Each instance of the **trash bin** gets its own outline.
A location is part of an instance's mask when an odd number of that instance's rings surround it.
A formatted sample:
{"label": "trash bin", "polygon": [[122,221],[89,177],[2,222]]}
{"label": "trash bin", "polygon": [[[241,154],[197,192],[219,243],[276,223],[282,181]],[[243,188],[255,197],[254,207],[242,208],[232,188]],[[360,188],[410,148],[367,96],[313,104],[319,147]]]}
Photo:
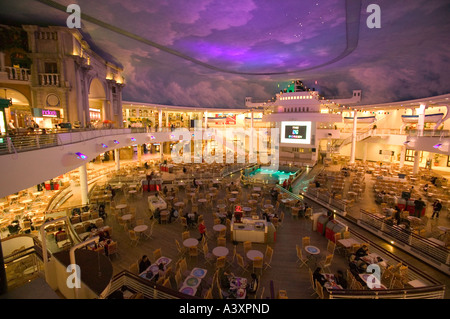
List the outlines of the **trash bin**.
{"label": "trash bin", "polygon": [[323,235],[324,235],[325,231],[326,225],[329,221],[329,217],[327,215],[323,214],[322,215],[318,217],[317,224],[317,232]]}
{"label": "trash bin", "polygon": [[317,223],[319,216],[320,216],[324,213],[320,212],[317,212],[319,213],[313,213],[311,217],[313,221],[312,226],[312,230],[315,231],[317,230]]}
{"label": "trash bin", "polygon": [[409,213],[410,215],[414,215],[415,213],[415,207],[414,200],[408,200],[407,202],[406,209]]}
{"label": "trash bin", "polygon": [[147,192],[149,187],[148,182],[147,180],[142,180],[142,188],[144,192]]}
{"label": "trash bin", "polygon": [[397,205],[401,212],[401,210],[406,210],[406,200],[403,198],[398,198],[398,200]]}
{"label": "trash bin", "polygon": [[156,188],[156,184],[155,180],[152,180],[148,183],[150,183],[149,186],[149,190],[151,191],[155,191]]}

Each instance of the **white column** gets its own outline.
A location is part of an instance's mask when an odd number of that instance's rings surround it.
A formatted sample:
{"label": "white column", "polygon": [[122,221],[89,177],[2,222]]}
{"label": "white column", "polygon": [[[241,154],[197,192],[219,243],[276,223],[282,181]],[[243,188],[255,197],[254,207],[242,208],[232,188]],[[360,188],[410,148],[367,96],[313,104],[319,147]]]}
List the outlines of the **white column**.
{"label": "white column", "polygon": [[401,151],[400,158],[400,162],[399,166],[401,169],[404,165],[404,162],[406,154],[406,145],[403,145]]}
{"label": "white column", "polygon": [[121,170],[120,169],[120,154],[119,149],[114,149],[115,165],[116,172],[117,171]]}
{"label": "white column", "polygon": [[425,114],[426,104],[421,104],[419,109],[418,112],[419,117],[417,127],[417,136],[423,136],[424,124],[424,118]]}
{"label": "white column", "polygon": [[81,194],[82,205],[87,205],[88,203],[88,188],[87,169],[87,165],[85,164],[79,167],[80,184],[80,188]]}
{"label": "white column", "polygon": [[[254,142],[253,135],[254,137],[253,127],[254,129],[253,125],[254,121],[253,123],[254,114],[252,109],[251,113],[251,117],[250,128],[251,134],[249,138],[249,162],[252,163],[252,161],[254,154]],[[245,120],[244,118],[244,122],[245,124]]]}
{"label": "white column", "polygon": [[206,130],[208,123],[207,125],[208,121],[208,113],[207,110],[204,114],[204,124]]}
{"label": "white column", "polygon": [[414,175],[418,174],[419,170],[420,158],[420,152],[416,150],[415,149],[414,156],[414,162],[413,173]]}
{"label": "white column", "polygon": [[162,110],[159,110],[159,114],[157,115],[159,115],[158,122],[159,131],[163,130],[162,129]]}
{"label": "white column", "polygon": [[160,159],[161,163],[163,162],[164,158],[164,142],[160,142]]}
{"label": "white column", "polygon": [[355,162],[356,144],[357,126],[357,111],[355,110],[353,115],[354,117],[353,124],[352,143],[351,147],[350,164],[356,163]]}

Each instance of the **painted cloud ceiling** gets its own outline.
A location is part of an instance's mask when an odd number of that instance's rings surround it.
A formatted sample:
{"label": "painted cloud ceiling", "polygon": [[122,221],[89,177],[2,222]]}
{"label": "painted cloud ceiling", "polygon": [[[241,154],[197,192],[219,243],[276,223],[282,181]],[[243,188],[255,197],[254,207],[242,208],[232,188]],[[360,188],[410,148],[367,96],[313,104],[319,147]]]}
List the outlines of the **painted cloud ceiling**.
{"label": "painted cloud ceiling", "polygon": [[[13,24],[64,25],[69,14],[60,9],[70,4],[79,4],[82,15],[81,31],[93,48],[106,58],[117,62],[123,66],[126,85],[123,93],[125,101],[145,102],[185,106],[220,107],[243,107],[246,96],[262,99],[270,99],[291,80],[300,79],[309,87],[315,87],[326,97],[350,97],[353,89],[361,89],[364,104],[404,100],[450,93],[450,18],[450,2],[445,0],[412,0],[408,1],[388,0],[283,0],[137,0],[133,1],[105,0],[14,0],[1,3],[0,23]],[[369,4],[377,4],[381,10],[381,28],[368,28],[367,21],[372,12],[366,12]]]}

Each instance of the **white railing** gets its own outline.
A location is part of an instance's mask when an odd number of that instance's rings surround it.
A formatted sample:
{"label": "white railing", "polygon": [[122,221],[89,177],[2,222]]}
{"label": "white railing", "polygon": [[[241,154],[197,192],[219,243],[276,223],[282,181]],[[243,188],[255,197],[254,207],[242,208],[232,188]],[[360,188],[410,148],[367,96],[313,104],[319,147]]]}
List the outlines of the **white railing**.
{"label": "white railing", "polygon": [[405,230],[395,225],[389,225],[382,219],[370,213],[360,209],[360,217],[358,221],[358,225],[381,237],[393,242],[397,245],[406,250],[420,259],[450,274],[450,250],[444,246],[441,246],[431,241],[426,238]]}
{"label": "white railing", "polygon": [[59,86],[60,84],[60,78],[59,74],[55,73],[40,73],[39,75],[40,85],[45,86]]}
{"label": "white railing", "polygon": [[8,74],[8,78],[9,80],[28,81],[30,80],[30,70],[26,68],[22,68],[12,67],[6,66],[8,67],[4,67],[4,72],[7,72]]}

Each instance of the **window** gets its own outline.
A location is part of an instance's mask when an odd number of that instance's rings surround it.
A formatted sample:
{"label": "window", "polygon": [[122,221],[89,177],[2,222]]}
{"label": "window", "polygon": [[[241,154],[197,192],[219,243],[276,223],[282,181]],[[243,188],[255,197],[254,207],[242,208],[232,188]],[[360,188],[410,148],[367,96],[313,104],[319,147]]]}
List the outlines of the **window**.
{"label": "window", "polygon": [[[414,162],[414,155],[415,151],[413,150],[406,150],[405,157],[405,161],[410,162]],[[420,155],[420,161],[422,161],[422,158],[423,152],[420,152],[419,157]]]}
{"label": "window", "polygon": [[45,62],[44,69],[45,69],[45,73],[58,73],[57,70],[57,63],[53,62]]}
{"label": "window", "polygon": [[309,107],[306,107],[306,112],[309,112]]}

